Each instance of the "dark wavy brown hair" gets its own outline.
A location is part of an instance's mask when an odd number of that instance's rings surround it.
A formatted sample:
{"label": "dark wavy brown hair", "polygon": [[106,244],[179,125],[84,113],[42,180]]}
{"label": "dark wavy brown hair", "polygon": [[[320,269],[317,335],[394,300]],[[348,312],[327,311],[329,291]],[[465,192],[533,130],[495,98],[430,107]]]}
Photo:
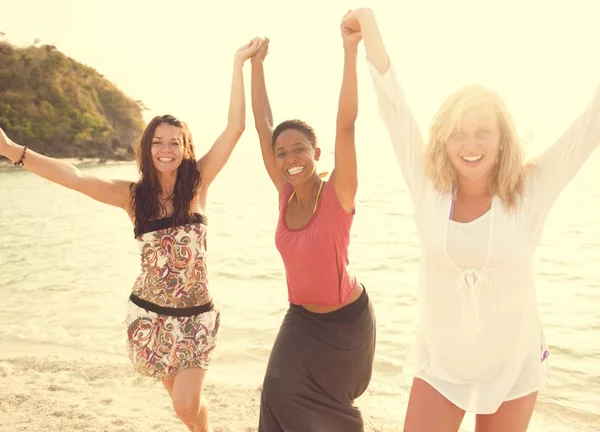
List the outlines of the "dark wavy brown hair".
{"label": "dark wavy brown hair", "polygon": [[[140,174],[140,179],[132,189],[131,200],[131,205],[135,212],[135,231],[139,233],[147,231],[150,221],[167,216],[173,216],[175,226],[192,222],[193,216],[191,204],[197,193],[201,182],[200,174],[197,169],[197,165],[191,133],[186,124],[171,115],[155,116],[144,131],[140,140],[134,148],[138,170]],[[173,206],[173,215],[167,215],[167,210],[164,204],[159,199],[162,190],[157,171],[154,166],[151,151],[153,137],[156,127],[164,123],[180,128],[183,136],[183,160],[177,170],[177,177],[173,195],[169,198]]]}

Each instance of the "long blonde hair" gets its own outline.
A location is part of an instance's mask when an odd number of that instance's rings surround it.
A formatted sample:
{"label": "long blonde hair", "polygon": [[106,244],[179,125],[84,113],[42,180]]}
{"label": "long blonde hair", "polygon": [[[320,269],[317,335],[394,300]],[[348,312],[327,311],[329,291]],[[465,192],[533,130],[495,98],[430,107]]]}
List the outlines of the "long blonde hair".
{"label": "long blonde hair", "polygon": [[498,161],[495,166],[490,187],[490,194],[498,196],[507,207],[514,207],[523,193],[525,172],[523,147],[516,133],[513,118],[507,110],[505,103],[498,94],[480,85],[465,86],[448,97],[437,112],[430,126],[429,137],[425,150],[425,172],[434,185],[435,189],[443,193],[449,193],[457,180],[457,172],[447,154],[446,143],[453,131],[459,124],[464,113],[471,108],[485,104],[491,104],[496,110],[501,137]]}

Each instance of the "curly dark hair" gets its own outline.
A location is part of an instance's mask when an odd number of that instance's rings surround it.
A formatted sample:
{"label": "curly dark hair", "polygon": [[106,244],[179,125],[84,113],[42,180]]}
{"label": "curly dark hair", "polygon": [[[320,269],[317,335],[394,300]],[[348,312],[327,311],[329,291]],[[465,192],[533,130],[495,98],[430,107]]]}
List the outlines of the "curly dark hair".
{"label": "curly dark hair", "polygon": [[131,205],[135,212],[135,232],[145,232],[152,220],[168,215],[164,204],[158,199],[162,191],[158,176],[152,160],[151,149],[154,133],[157,126],[164,123],[180,128],[183,136],[183,160],[177,171],[177,179],[171,200],[173,205],[173,217],[175,225],[180,225],[192,222],[193,214],[191,203],[197,194],[201,181],[200,173],[198,172],[192,137],[187,124],[168,114],[161,116],[157,116],[152,119],[144,131],[140,140],[134,147],[138,170],[140,174],[140,179],[132,189],[131,200]]}
{"label": "curly dark hair", "polygon": [[275,147],[275,144],[279,136],[286,130],[293,129],[298,131],[302,133],[307,137],[311,144],[313,148],[317,148],[317,139],[316,134],[313,128],[305,122],[297,119],[282,121],[274,130],[272,135],[272,139],[271,143],[273,148]]}

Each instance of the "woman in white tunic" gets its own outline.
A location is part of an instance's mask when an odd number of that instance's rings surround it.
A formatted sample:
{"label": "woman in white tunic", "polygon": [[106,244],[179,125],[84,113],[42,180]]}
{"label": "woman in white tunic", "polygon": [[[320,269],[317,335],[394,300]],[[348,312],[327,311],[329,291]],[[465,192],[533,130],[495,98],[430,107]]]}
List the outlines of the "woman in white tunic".
{"label": "woman in white tunic", "polygon": [[600,141],[600,90],[586,110],[556,143],[530,164],[524,164],[522,150],[511,118],[501,98],[490,90],[476,85],[460,89],[443,103],[431,125],[428,142],[422,147],[422,136],[406,103],[379,33],[373,13],[367,9],[358,9],[346,16],[342,25],[361,32],[382,118],[387,126],[395,152],[415,206],[415,220],[420,237],[422,253],[419,290],[420,330],[411,363],[414,376],[404,428],[405,432],[456,432],[466,411],[476,413],[476,432],[518,432],[526,430],[533,410],[548,355],[534,289],[533,256],[549,211],[560,192],[578,171]]}

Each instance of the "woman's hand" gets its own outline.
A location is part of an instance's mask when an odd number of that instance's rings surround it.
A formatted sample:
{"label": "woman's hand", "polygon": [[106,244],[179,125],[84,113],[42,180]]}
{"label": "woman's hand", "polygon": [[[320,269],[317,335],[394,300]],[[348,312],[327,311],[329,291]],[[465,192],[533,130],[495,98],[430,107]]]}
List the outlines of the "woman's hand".
{"label": "woman's hand", "polygon": [[358,9],[354,11],[350,10],[344,16],[340,25],[344,48],[356,48],[362,39],[362,34],[360,30],[360,25],[356,17]]}
{"label": "woman's hand", "polygon": [[263,39],[259,37],[254,38],[248,43],[244,45],[238,49],[235,55],[235,61],[243,64],[247,60],[254,56],[256,54],[263,43]]}

